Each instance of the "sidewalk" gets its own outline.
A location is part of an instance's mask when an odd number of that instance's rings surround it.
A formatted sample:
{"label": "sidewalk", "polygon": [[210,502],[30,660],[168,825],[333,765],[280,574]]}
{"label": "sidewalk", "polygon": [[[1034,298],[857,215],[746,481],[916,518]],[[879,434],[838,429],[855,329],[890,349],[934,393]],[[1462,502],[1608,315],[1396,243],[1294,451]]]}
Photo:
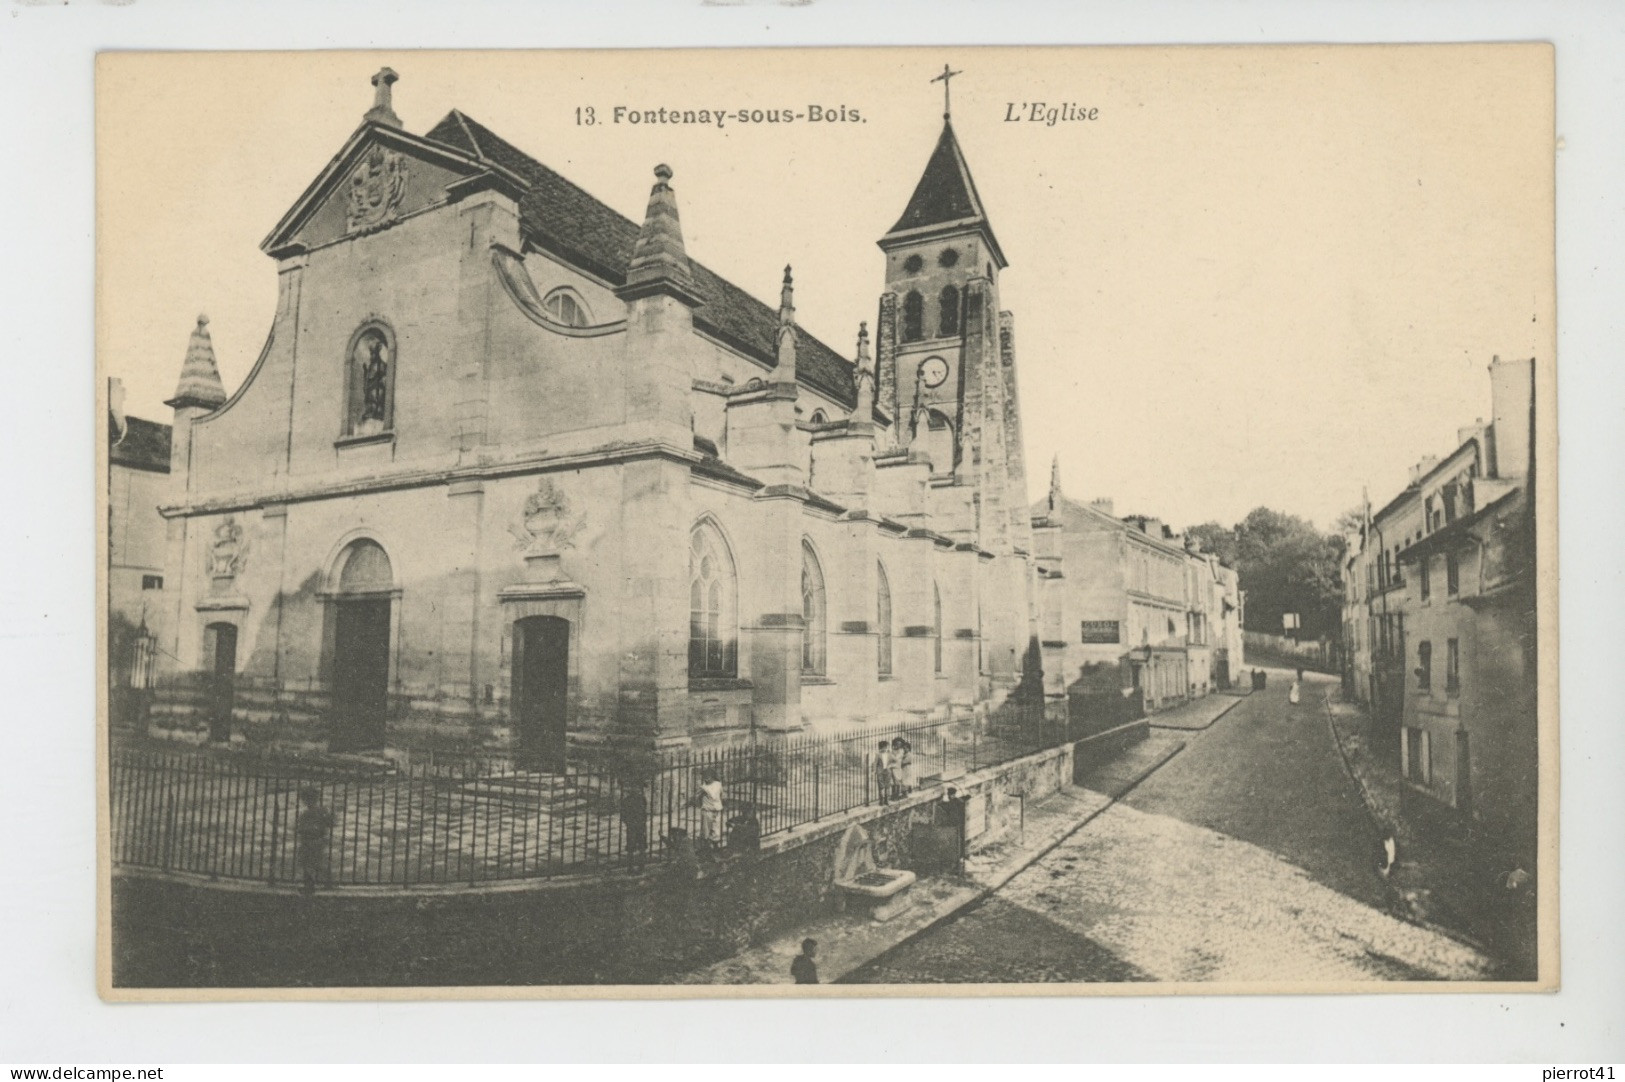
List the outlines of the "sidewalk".
{"label": "sidewalk", "polygon": [[1446,835],[1436,823],[1431,829],[1405,813],[1405,785],[1395,766],[1373,753],[1367,738],[1368,718],[1361,706],[1330,697],[1324,700],[1328,721],[1347,769],[1356,782],[1372,818],[1396,839],[1396,862],[1388,880],[1397,904],[1417,923],[1444,930],[1494,955],[1507,970],[1502,979],[1534,979],[1537,967],[1532,883],[1510,894],[1495,874],[1502,869],[1488,868],[1466,839]]}
{"label": "sidewalk", "polygon": [[817,938],[820,982],[834,982],[895,947],[982,900],[1099,814],[1184,747],[1182,739],[1156,733],[1087,773],[1082,785],[1069,787],[1027,807],[1023,828],[1016,834],[1007,833],[968,854],[964,876],[922,876],[909,891],[916,901],[908,911],[882,924],[857,913],[836,914],[808,924],[727,959],[675,977],[672,984],[787,984],[790,966],[804,938]]}
{"label": "sidewalk", "polygon": [[1216,692],[1183,704],[1176,708],[1150,715],[1149,720],[1153,729],[1166,729],[1188,731],[1199,731],[1207,728],[1241,702],[1246,696]]}

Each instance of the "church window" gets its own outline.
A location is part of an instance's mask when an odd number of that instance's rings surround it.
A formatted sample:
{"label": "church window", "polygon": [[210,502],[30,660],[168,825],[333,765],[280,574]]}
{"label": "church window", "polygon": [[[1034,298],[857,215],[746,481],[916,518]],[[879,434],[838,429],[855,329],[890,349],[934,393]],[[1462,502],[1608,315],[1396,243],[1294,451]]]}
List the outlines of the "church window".
{"label": "church window", "polygon": [[955,266],[959,260],[959,254],[956,249],[950,248],[942,251],[938,258],[939,267],[948,268]]}
{"label": "church window", "polygon": [[550,292],[542,302],[544,312],[556,322],[573,327],[584,327],[590,323],[590,315],[585,304],[576,292],[564,286]]}
{"label": "church window", "polygon": [[939,588],[933,582],[933,655],[934,673],[941,674],[943,670],[943,622],[942,605]]}
{"label": "church window", "polygon": [[905,296],[903,302],[903,326],[902,337],[904,341],[918,341],[924,338],[924,299],[918,291],[911,290]]}
{"label": "church window", "polygon": [[347,357],[345,436],[359,436],[380,434],[391,430],[393,418],[393,388],[396,357],[393,336],[386,327],[378,323],[369,323],[361,328],[352,338]]}
{"label": "church window", "polygon": [[737,674],[737,634],[736,581],[733,563],[719,532],[710,522],[702,522],[692,530],[690,555],[691,613],[689,648],[689,677],[731,677]]}
{"label": "church window", "polygon": [[939,296],[940,308],[939,335],[945,337],[958,334],[960,327],[960,291],[952,284],[943,288]]}
{"label": "church window", "polygon": [[810,423],[817,425],[822,425],[827,423],[827,418],[823,410],[819,409],[814,411],[810,419]]}
{"label": "church window", "polygon": [[906,273],[913,274],[919,273],[923,268],[923,260],[921,256],[917,254],[911,254],[904,262],[903,266]]}
{"label": "church window", "polygon": [[827,604],[824,576],[818,559],[810,544],[804,541],[802,545],[802,565],[801,582],[804,628],[802,659],[803,674],[824,675],[826,667]]}
{"label": "church window", "polygon": [[883,565],[877,562],[877,671],[880,676],[891,676],[893,671],[892,626],[892,601],[888,578]]}

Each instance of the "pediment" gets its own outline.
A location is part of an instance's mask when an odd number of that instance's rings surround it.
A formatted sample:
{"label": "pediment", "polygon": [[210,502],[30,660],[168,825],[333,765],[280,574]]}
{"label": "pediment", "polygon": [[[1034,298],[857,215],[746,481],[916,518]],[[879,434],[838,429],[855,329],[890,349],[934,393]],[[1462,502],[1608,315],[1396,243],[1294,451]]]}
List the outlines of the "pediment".
{"label": "pediment", "polygon": [[483,178],[516,191],[524,186],[518,177],[496,165],[387,125],[371,122],[363,124],[284,216],[260,247],[273,256],[319,247],[337,241],[386,229],[410,215],[460,198]]}

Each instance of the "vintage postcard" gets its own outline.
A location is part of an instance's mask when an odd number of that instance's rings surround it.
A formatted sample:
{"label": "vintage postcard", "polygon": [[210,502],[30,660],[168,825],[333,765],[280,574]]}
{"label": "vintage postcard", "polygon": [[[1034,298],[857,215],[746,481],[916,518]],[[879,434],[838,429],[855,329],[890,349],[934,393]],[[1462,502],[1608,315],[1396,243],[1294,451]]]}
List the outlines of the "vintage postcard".
{"label": "vintage postcard", "polygon": [[1499,45],[532,52],[102,53],[97,64],[97,345],[104,563],[101,992],[107,999],[585,996],[1531,991],[1557,988],[1554,51],[1546,44]]}

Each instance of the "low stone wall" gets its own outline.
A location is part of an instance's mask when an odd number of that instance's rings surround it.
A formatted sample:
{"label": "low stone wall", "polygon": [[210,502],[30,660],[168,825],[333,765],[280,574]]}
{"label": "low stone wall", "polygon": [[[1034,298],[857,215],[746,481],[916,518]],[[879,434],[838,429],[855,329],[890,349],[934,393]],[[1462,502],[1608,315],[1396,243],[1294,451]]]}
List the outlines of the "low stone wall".
{"label": "low stone wall", "polygon": [[[160,875],[121,873],[113,879],[113,978],[115,987],[249,987],[652,983],[676,972],[727,957],[756,942],[834,911],[843,901],[833,882],[835,852],[845,831],[855,823],[868,831],[881,866],[911,868],[926,856],[912,850],[943,791],[936,788],[888,805],[861,808],[764,839],[762,850],[685,875],[677,865],[475,889],[393,891],[360,888],[321,892],[315,896]],[[974,842],[988,841],[1017,826],[1024,805],[1071,783],[1075,748],[1066,745],[950,781],[967,799],[968,833]],[[1079,744],[1091,758],[1108,746],[1097,737]]]}

